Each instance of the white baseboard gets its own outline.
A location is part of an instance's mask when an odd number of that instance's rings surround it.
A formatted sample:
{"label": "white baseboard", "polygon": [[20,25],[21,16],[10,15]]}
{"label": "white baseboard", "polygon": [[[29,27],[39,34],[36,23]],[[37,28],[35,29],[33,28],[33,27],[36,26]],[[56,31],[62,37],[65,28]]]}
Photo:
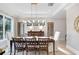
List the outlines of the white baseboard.
{"label": "white baseboard", "polygon": [[79,55],[79,51],[75,49],[68,45],[65,47],[67,48],[73,52],[74,54]]}

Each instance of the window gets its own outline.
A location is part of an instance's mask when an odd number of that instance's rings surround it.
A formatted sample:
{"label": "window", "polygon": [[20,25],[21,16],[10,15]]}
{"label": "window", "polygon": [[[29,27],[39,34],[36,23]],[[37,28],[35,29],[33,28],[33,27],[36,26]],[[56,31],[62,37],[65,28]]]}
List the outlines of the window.
{"label": "window", "polygon": [[5,29],[6,33],[7,31],[10,32],[11,30],[11,19],[6,17],[4,18],[6,19],[5,25]]}

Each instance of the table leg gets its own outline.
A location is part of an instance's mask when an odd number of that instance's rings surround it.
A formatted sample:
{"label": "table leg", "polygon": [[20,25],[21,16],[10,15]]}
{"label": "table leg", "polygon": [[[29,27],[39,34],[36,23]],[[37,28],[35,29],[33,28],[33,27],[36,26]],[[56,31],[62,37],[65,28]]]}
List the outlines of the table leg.
{"label": "table leg", "polygon": [[55,40],[53,43],[53,55],[55,55]]}
{"label": "table leg", "polygon": [[12,53],[12,41],[10,41],[10,56]]}

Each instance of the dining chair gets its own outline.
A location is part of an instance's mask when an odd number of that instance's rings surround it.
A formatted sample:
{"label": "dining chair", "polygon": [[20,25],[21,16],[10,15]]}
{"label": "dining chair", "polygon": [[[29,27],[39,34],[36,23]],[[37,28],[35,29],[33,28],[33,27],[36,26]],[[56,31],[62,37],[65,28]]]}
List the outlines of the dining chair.
{"label": "dining chair", "polygon": [[24,51],[26,50],[26,42],[27,41],[23,40],[23,38],[12,38],[14,42],[14,55],[19,52],[23,52],[24,55]]}
{"label": "dining chair", "polygon": [[37,44],[36,38],[31,38],[33,37],[29,38],[25,38],[26,42],[27,40],[26,47],[26,51],[29,52],[35,51],[35,55],[37,50],[37,46],[38,42]]}
{"label": "dining chair", "polygon": [[60,32],[58,31],[56,31],[54,35],[55,45],[55,51],[57,51],[58,43],[59,45],[59,40]]}
{"label": "dining chair", "polygon": [[38,38],[38,42],[39,48],[39,55],[41,51],[46,51],[48,56],[49,52],[48,54],[48,42],[49,38]]}
{"label": "dining chair", "polygon": [[6,32],[7,43],[7,47],[6,52],[10,52],[10,40],[12,40],[13,34],[12,32]]}
{"label": "dining chair", "polygon": [[6,32],[6,37],[8,40],[12,40],[13,34],[12,32]]}

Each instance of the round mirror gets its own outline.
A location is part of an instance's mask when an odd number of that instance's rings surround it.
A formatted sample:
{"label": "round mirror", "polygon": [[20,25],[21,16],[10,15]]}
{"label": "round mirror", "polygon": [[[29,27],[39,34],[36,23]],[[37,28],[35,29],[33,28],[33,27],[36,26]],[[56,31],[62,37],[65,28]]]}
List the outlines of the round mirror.
{"label": "round mirror", "polygon": [[74,25],[76,32],[79,32],[79,16],[77,16],[74,22]]}

